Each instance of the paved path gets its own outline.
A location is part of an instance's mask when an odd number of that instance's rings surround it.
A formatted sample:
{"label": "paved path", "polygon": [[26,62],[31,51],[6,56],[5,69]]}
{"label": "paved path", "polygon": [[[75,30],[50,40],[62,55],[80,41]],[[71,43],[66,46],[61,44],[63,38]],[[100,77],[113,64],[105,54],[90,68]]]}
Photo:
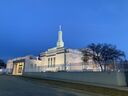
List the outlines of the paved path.
{"label": "paved path", "polygon": [[41,84],[41,85],[34,83],[29,80],[30,81],[27,81],[23,79],[10,76],[4,76],[0,75],[0,96],[91,96],[93,95],[85,94],[86,93],[73,92],[73,90],[65,89],[64,89],[60,87],[56,88],[58,87],[54,87],[46,84]]}

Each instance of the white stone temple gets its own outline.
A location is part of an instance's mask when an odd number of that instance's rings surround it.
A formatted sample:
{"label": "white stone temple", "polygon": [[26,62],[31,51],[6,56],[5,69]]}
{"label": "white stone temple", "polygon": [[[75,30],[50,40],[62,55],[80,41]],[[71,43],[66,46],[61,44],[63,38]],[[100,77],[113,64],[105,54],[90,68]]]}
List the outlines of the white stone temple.
{"label": "white stone temple", "polygon": [[82,62],[81,57],[82,57],[82,53],[80,51],[73,49],[69,49],[64,47],[64,41],[63,43],[62,33],[61,26],[60,26],[58,34],[58,39],[56,47],[48,49],[47,51],[40,54],[40,59],[42,60],[43,64],[44,71],[56,71],[54,72],[64,70],[69,70],[68,67],[69,66],[71,65],[69,64],[74,64],[78,63],[77,64]]}
{"label": "white stone temple", "polygon": [[[56,45],[57,46],[49,49],[45,52],[40,53],[40,55],[36,57],[32,56],[19,57],[8,61],[7,64],[7,71],[8,73],[12,73],[14,75],[21,75],[25,72],[50,72],[67,71],[83,71],[81,70],[85,69],[85,65],[84,67],[83,64],[82,59],[81,59],[83,55],[81,54],[83,53],[76,49],[65,48],[64,45],[63,36],[61,26],[59,28],[58,36],[58,40]],[[89,63],[92,64],[86,67],[87,68],[88,68],[95,71],[94,64]]]}

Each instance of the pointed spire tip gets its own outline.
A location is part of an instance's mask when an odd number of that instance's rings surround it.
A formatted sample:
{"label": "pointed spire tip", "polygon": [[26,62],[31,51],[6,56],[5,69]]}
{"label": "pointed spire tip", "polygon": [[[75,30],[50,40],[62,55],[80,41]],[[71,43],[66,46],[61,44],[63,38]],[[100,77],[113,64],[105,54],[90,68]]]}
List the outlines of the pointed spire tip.
{"label": "pointed spire tip", "polygon": [[59,25],[59,30],[62,31],[62,27],[63,26]]}

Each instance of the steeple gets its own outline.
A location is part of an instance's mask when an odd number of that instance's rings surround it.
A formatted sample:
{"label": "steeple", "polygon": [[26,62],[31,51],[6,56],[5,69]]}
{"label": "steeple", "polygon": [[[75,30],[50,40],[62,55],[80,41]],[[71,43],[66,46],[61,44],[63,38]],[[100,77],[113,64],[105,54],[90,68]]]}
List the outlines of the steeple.
{"label": "steeple", "polygon": [[59,31],[62,31],[62,26],[60,24],[59,29]]}
{"label": "steeple", "polygon": [[62,26],[60,24],[59,28],[58,37],[57,48],[64,47],[64,43],[62,37]]}

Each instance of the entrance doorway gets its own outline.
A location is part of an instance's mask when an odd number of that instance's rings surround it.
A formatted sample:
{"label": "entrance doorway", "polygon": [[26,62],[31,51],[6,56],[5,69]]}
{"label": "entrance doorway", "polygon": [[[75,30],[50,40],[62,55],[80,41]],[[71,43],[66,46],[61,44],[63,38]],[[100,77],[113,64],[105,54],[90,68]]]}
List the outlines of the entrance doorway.
{"label": "entrance doorway", "polygon": [[22,75],[23,74],[24,66],[24,62],[15,62],[13,68],[13,75]]}

